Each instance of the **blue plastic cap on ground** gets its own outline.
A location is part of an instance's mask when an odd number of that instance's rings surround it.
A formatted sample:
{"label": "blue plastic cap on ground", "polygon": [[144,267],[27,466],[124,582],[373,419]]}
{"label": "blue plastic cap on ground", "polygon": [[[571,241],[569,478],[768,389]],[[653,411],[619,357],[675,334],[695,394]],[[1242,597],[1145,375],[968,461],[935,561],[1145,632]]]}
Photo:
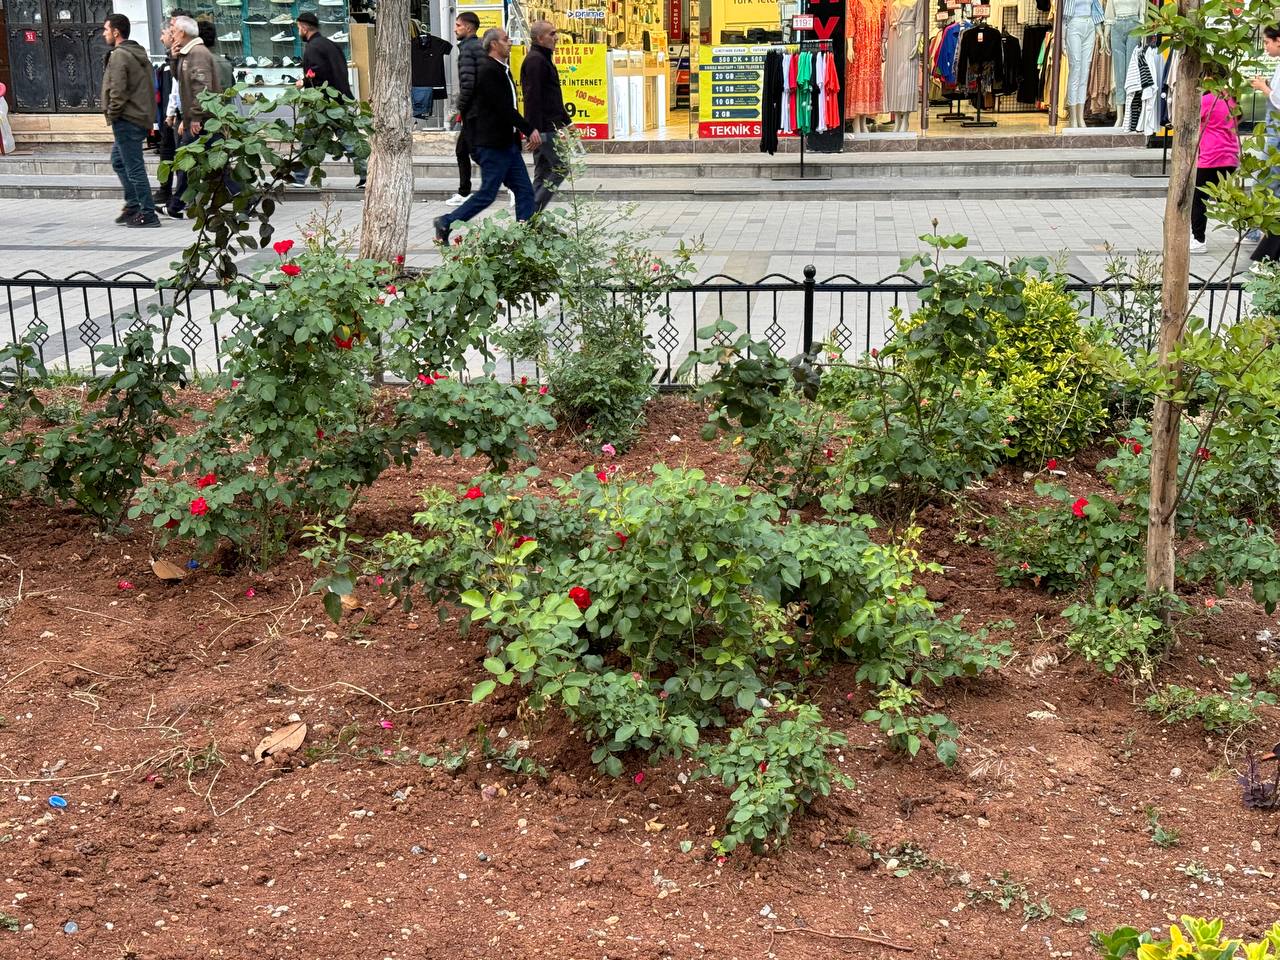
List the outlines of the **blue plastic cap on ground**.
{"label": "blue plastic cap on ground", "polygon": [[67,803],[66,799],[58,795],[54,795],[49,798],[49,805],[55,808],[62,809],[67,807]]}

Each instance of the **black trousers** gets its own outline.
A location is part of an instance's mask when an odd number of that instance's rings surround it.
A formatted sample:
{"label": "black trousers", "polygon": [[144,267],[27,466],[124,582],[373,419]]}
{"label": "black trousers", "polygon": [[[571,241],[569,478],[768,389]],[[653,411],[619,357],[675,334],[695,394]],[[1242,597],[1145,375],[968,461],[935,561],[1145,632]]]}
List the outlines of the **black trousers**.
{"label": "black trousers", "polygon": [[1203,189],[1206,185],[1217,182],[1235,171],[1235,165],[1226,167],[1198,168],[1196,174],[1196,188],[1193,198],[1191,216],[1191,230],[1192,236],[1196,241],[1205,242],[1207,223],[1206,203],[1207,195]]}
{"label": "black trousers", "polygon": [[472,151],[465,123],[459,131],[456,143],[456,156],[459,172],[459,183],[458,194],[465,197],[470,195],[472,191],[471,179]]}
{"label": "black trousers", "polygon": [[535,212],[540,212],[549,204],[554,193],[568,172],[568,160],[564,150],[564,140],[558,137],[556,131],[542,131],[542,143],[534,153],[534,173],[533,186],[535,193]]}
{"label": "black trousers", "polygon": [[[170,127],[166,122],[161,122],[159,129],[159,142],[158,151],[160,161],[172,161],[175,156],[177,145],[176,127]],[[168,177],[159,183],[159,194],[166,200],[171,195],[174,176],[172,170]]]}

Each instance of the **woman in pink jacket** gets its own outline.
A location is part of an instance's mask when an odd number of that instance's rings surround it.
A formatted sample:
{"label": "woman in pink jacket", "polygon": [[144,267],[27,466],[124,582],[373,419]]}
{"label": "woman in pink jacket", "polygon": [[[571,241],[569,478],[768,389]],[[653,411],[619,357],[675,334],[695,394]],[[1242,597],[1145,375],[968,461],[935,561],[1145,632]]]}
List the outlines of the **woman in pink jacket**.
{"label": "woman in pink jacket", "polygon": [[1221,94],[1206,92],[1202,95],[1200,129],[1200,139],[1196,178],[1196,190],[1193,198],[1191,218],[1192,237],[1190,249],[1193,254],[1203,252],[1207,249],[1206,236],[1207,223],[1205,186],[1233,174],[1239,165],[1240,154],[1235,101]]}

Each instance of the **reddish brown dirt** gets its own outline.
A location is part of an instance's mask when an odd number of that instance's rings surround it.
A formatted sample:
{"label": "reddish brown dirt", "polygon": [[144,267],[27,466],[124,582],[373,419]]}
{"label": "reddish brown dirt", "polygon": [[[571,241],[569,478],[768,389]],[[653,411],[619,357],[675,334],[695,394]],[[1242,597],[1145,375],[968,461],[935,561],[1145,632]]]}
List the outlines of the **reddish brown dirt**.
{"label": "reddish brown dirt", "polygon": [[[975,512],[994,513],[1033,496],[1021,472],[1004,472],[975,494],[967,510],[926,510],[923,548],[948,569],[927,581],[930,594],[971,625],[1012,618],[1017,657],[995,676],[950,686],[935,696],[964,730],[962,759],[950,772],[928,757],[904,762],[858,717],[867,704],[850,667],[836,668],[816,694],[828,722],[850,736],[839,765],[858,782],[797,819],[790,847],[766,859],[739,852],[721,866],[707,855],[728,796],[710,781],[682,782],[688,761],[646,770],[642,784],[598,777],[579,736],[558,717],[528,717],[512,691],[478,707],[468,704],[483,645],[422,607],[409,616],[366,590],[372,622],[332,625],[321,615],[307,561],[295,558],[264,574],[199,572],[172,586],[150,576],[147,538],[102,539],[75,513],[30,505],[1,522],[0,599],[23,596],[0,620],[0,910],[18,920],[19,932],[0,931],[0,956],[181,958],[830,957],[1018,958],[1090,955],[1089,930],[1160,924],[1181,913],[1224,916],[1233,931],[1257,931],[1280,916],[1276,816],[1244,810],[1232,771],[1240,750],[1194,728],[1166,728],[1135,707],[1130,689],[1108,681],[1062,646],[1061,598],[1000,586],[987,551],[961,541]],[[1207,685],[1242,670],[1260,680],[1277,658],[1255,635],[1278,624],[1246,599],[1235,596],[1180,649],[1164,678]],[[737,477],[734,457],[696,439],[700,416],[686,401],[662,399],[624,469],[638,472],[657,460],[703,466],[711,476]],[[422,460],[408,473],[390,472],[365,499],[355,523],[370,531],[406,526],[422,486],[463,482],[481,469],[477,462]],[[1087,921],[1023,920],[1022,907],[970,900],[1004,872],[1060,914],[1083,907]],[[310,724],[306,755],[279,766],[250,762],[255,743],[295,713]],[[517,776],[476,756],[480,723],[500,748],[523,737],[549,777]],[[543,469],[571,474],[593,458],[560,434],[543,442]],[[935,866],[904,860],[891,870],[845,838],[861,834],[879,850],[912,842]],[[1180,846],[1161,851],[1146,833],[1145,804],[1182,835]],[[473,760],[456,775],[415,761],[470,746]],[[872,934],[913,950],[912,954],[818,934]],[[1275,741],[1275,712],[1249,733],[1255,746]],[[1097,486],[1082,467],[1069,465],[1070,483]],[[1207,881],[1180,870],[1193,862],[1209,871]]]}

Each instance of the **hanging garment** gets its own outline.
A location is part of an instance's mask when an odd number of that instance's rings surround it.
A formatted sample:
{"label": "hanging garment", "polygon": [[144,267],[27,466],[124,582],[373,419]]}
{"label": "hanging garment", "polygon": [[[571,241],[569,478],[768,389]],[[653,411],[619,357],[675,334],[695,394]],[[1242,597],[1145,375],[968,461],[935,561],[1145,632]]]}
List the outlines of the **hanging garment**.
{"label": "hanging garment", "polygon": [[1034,104],[1039,100],[1040,80],[1040,54],[1050,33],[1049,26],[1027,26],[1024,30],[1021,55],[1022,57],[1017,90],[1019,104]]}
{"label": "hanging garment", "polygon": [[885,6],[883,86],[883,110],[895,113],[908,113],[917,109],[919,104],[920,83],[919,60],[917,53],[926,13],[926,0],[893,0]]}
{"label": "hanging garment", "polygon": [[949,25],[944,29],[940,43],[934,72],[946,83],[952,85],[956,84],[956,65],[959,43],[964,31],[965,24],[955,23]]}
{"label": "hanging garment", "polygon": [[1013,95],[1017,93],[1021,82],[1021,70],[1022,58],[1020,41],[1011,34],[1002,31],[1001,36],[1003,71],[997,78],[996,85],[996,91],[1003,95]]}
{"label": "hanging garment", "polygon": [[777,50],[770,50],[765,54],[761,101],[761,134],[760,151],[771,155],[776,154],[781,116],[782,90],[782,53]]}
{"label": "hanging garment", "polygon": [[1113,71],[1109,45],[1099,35],[1097,39],[1086,90],[1085,116],[1105,116],[1111,112],[1113,99],[1112,81]]}
{"label": "hanging garment", "polygon": [[840,82],[839,71],[834,54],[829,54],[826,58],[826,66],[822,80],[820,107],[825,116],[825,124],[828,129],[840,129],[842,125],[840,106]]}
{"label": "hanging garment", "polygon": [[791,125],[791,132],[795,133],[798,129],[798,104],[799,100],[798,87],[798,73],[800,57],[798,52],[790,56],[788,69],[789,107],[789,117]]}
{"label": "hanging garment", "polygon": [[956,72],[956,84],[971,91],[980,88],[987,90],[992,89],[995,76],[1003,74],[1003,46],[1000,32],[989,24],[981,23],[966,31],[960,41]]}
{"label": "hanging garment", "polygon": [[885,0],[850,0],[846,13],[846,55],[845,72],[846,116],[873,115],[882,112],[884,95],[882,68],[882,34],[884,18],[883,8]]}
{"label": "hanging garment", "polygon": [[794,104],[794,76],[792,72],[795,54],[783,53],[781,71],[782,89],[780,129],[782,133],[793,134],[795,129]]}
{"label": "hanging garment", "polygon": [[797,72],[797,130],[804,135],[812,132],[812,102],[813,54],[809,51],[802,51],[799,55],[799,66]]}
{"label": "hanging garment", "polygon": [[1135,51],[1126,74],[1125,88],[1127,101],[1126,129],[1130,132],[1138,132],[1147,135],[1154,134],[1157,123],[1157,78],[1159,54],[1154,47],[1140,47]]}

